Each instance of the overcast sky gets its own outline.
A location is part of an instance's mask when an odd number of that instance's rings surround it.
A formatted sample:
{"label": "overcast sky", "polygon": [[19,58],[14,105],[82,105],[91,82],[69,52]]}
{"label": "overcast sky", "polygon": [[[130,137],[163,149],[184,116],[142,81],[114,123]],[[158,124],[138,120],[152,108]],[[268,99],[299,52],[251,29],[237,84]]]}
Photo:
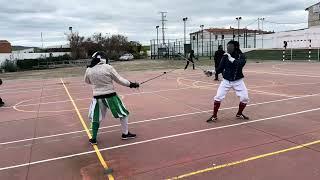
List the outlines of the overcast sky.
{"label": "overcast sky", "polygon": [[[283,25],[269,23],[265,22],[265,29],[278,31],[302,28],[307,27],[307,14],[305,8],[320,1],[318,0],[259,0],[220,0],[125,0],[21,0],[0,0],[0,39],[5,39],[10,41],[14,45],[41,46],[41,40],[40,35],[43,31],[44,46],[67,44],[65,33],[68,33],[68,27],[72,26],[74,30],[85,36],[98,32],[105,34],[122,34],[127,36],[131,40],[139,41],[144,44],[148,44],[150,40],[156,38],[156,31],[155,26],[160,24],[160,11],[167,11],[167,37],[172,39],[179,38],[183,38],[183,26],[182,17],[188,17],[187,29],[188,33],[199,30],[202,23],[206,28],[213,27],[222,27],[237,26],[235,17],[242,16],[241,28],[248,25],[259,17],[263,17],[269,21],[283,23],[303,23],[292,25]],[[257,22],[248,27],[256,30]]]}

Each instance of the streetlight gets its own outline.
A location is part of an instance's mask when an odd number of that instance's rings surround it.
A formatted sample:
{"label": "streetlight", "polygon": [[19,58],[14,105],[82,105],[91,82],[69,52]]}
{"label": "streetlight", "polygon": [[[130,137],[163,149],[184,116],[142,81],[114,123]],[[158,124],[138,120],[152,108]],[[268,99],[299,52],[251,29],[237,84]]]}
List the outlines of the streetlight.
{"label": "streetlight", "polygon": [[184,17],[186,18],[183,18],[184,26],[184,44],[186,44],[186,22],[188,19],[188,17]]}
{"label": "streetlight", "polygon": [[240,20],[243,18],[241,17],[237,17],[236,19],[238,23],[238,43],[240,39]]}
{"label": "streetlight", "polygon": [[262,34],[261,38],[262,36],[262,48],[264,48],[264,22],[265,18],[261,18],[257,19],[262,21],[261,22],[262,29],[261,30]]}
{"label": "streetlight", "polygon": [[156,26],[157,32],[157,47],[159,44],[159,27],[161,26]]}
{"label": "streetlight", "polygon": [[203,28],[204,30],[204,25],[200,25],[201,30],[202,34],[201,38],[202,36],[202,57],[203,55],[203,42],[204,40],[203,41],[204,37],[203,35],[205,34],[203,34],[204,32]]}
{"label": "streetlight", "polygon": [[73,33],[72,30],[73,29],[70,25],[69,30],[71,33],[72,34]]}

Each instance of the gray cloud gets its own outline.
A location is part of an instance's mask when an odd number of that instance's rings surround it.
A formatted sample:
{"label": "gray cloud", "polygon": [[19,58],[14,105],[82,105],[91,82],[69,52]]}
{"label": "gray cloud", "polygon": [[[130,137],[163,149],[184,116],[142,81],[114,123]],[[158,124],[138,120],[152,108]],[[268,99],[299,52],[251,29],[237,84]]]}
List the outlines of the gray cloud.
{"label": "gray cloud", "polygon": [[[187,16],[189,18],[188,25],[188,32],[196,31],[200,29],[200,24],[204,24],[206,28],[211,27],[223,27],[236,26],[235,17],[242,15],[243,19],[240,25],[244,26],[253,22],[259,17],[265,17],[268,21],[283,22],[307,22],[307,13],[303,10],[307,7],[317,2],[319,0],[312,0],[308,2],[304,0],[266,0],[262,1],[246,0],[239,1],[235,0],[226,0],[222,1],[212,0],[203,0],[199,1],[189,0],[110,0],[106,1],[100,0],[89,1],[81,0],[23,0],[0,0],[0,39],[6,39],[17,45],[26,45],[41,46],[40,35],[42,31],[46,45],[66,44],[66,33],[68,33],[68,27],[71,26],[82,35],[88,36],[96,32],[107,33],[111,34],[120,33],[128,36],[130,40],[136,40],[146,44],[156,36],[155,26],[160,24],[160,11],[167,11],[167,37],[172,38],[182,38],[183,29],[182,18]],[[265,29],[279,31],[306,27],[307,24],[287,25],[278,25],[265,22]],[[253,23],[249,28],[257,28],[257,23]]]}

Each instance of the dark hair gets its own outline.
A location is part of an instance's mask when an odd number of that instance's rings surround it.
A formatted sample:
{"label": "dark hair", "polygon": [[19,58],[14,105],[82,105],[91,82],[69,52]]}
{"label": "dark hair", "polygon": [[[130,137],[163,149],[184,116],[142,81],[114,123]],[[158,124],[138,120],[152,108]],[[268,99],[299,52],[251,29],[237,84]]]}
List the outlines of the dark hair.
{"label": "dark hair", "polygon": [[99,63],[101,62],[99,58],[92,58],[91,62],[89,63],[91,64],[86,67],[91,68],[93,67]]}
{"label": "dark hair", "polygon": [[98,51],[93,54],[91,62],[89,66],[86,67],[91,68],[93,67],[102,61],[100,60],[102,59],[106,59],[106,61],[107,65],[109,60],[106,53],[102,51]]}
{"label": "dark hair", "polygon": [[229,44],[233,44],[235,48],[235,52],[239,53],[243,53],[242,52],[240,49],[240,45],[238,41],[236,41],[232,40],[227,43]]}
{"label": "dark hair", "polygon": [[224,46],[220,45],[219,44],[218,49],[223,49],[223,47]]}

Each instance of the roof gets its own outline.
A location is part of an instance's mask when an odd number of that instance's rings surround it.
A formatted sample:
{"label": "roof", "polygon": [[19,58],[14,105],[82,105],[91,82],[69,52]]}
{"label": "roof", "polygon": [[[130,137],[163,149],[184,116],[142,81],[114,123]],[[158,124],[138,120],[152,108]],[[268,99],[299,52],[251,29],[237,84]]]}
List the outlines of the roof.
{"label": "roof", "polygon": [[[203,31],[211,32],[209,33],[222,34],[231,34],[235,33],[236,34],[238,33],[238,29],[236,28],[228,28],[230,29],[224,28],[209,28],[211,29],[206,29]],[[273,33],[273,32],[253,30],[251,29],[246,29],[242,28],[244,29],[239,29],[240,34],[243,34],[244,32],[251,33],[260,33],[264,32],[264,34],[268,34]],[[201,30],[193,33],[190,34],[195,34],[203,32]]]}
{"label": "roof", "polygon": [[305,9],[306,11],[310,9],[312,7],[316,5],[320,4],[320,2],[317,3],[310,6]]}
{"label": "roof", "polygon": [[0,43],[5,43],[9,44],[11,43],[6,40],[0,40]]}
{"label": "roof", "polygon": [[52,46],[48,46],[44,49],[55,49],[66,48],[70,48],[70,45],[68,44],[64,44],[66,45],[58,45]]}

